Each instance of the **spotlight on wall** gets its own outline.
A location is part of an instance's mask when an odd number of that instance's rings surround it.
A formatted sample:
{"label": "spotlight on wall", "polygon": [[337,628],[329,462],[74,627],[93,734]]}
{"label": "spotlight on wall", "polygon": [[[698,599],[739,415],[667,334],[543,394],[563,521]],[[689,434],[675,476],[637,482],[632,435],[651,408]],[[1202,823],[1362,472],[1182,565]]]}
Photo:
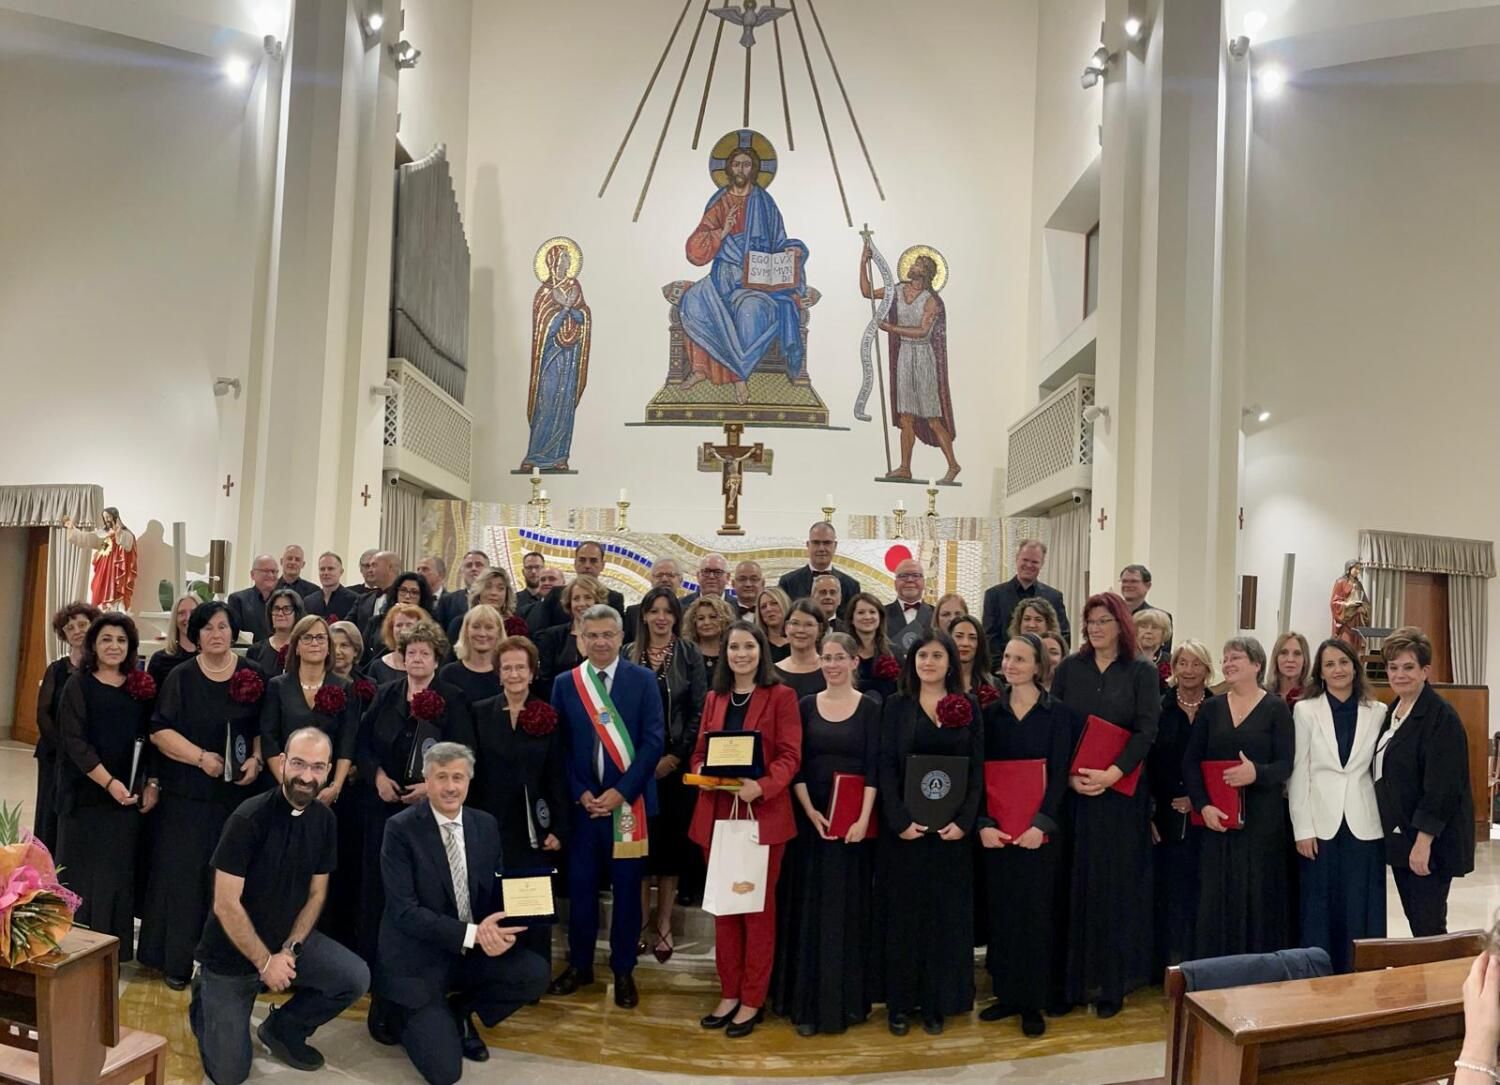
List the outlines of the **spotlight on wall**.
{"label": "spotlight on wall", "polygon": [[214,380],[213,387],[213,393],[215,397],[222,397],[233,394],[234,398],[239,398],[242,384],[238,378],[226,377],[219,377]]}
{"label": "spotlight on wall", "polygon": [[381,30],[384,24],[383,16],[379,11],[375,11],[366,16],[360,18],[359,23],[366,48],[370,48],[379,43]]}
{"label": "spotlight on wall", "polygon": [[1139,39],[1142,29],[1142,21],[1137,17],[1131,16],[1126,19],[1123,25],[1126,34],[1129,39],[1133,41]]}
{"label": "spotlight on wall", "polygon": [[367,28],[372,32],[378,32],[383,26],[383,15],[377,11],[368,16],[366,23]]}
{"label": "spotlight on wall", "polygon": [[283,54],[283,43],[271,34],[266,34],[263,39],[263,49],[266,55],[272,59],[278,61],[282,60]]}
{"label": "spotlight on wall", "polygon": [[242,57],[232,56],[225,60],[222,69],[225,78],[232,86],[241,86],[247,81],[250,71],[250,63]]}
{"label": "spotlight on wall", "polygon": [[1252,419],[1258,423],[1263,424],[1269,421],[1273,413],[1262,405],[1254,403],[1242,408],[1242,418],[1248,420]]}
{"label": "spotlight on wall", "polygon": [[407,69],[416,67],[422,51],[413,46],[409,41],[404,39],[389,48],[398,69]]}
{"label": "spotlight on wall", "polygon": [[1236,60],[1242,60],[1247,56],[1250,45],[1250,38],[1246,36],[1242,35],[1231,40],[1228,46],[1228,50],[1232,58]]}
{"label": "spotlight on wall", "polygon": [[1098,84],[1114,57],[1102,43],[1093,53],[1082,74],[1080,82],[1084,89],[1090,89]]}
{"label": "spotlight on wall", "polygon": [[375,398],[386,398],[399,399],[401,392],[401,385],[393,380],[388,379],[370,387],[370,394]]}
{"label": "spotlight on wall", "polygon": [[1255,81],[1257,89],[1266,97],[1276,97],[1281,93],[1288,79],[1283,69],[1275,66],[1267,66],[1256,73]]}
{"label": "spotlight on wall", "polygon": [[1082,417],[1085,424],[1096,425],[1101,418],[1108,420],[1110,413],[1108,406],[1096,404],[1090,404],[1082,409]]}

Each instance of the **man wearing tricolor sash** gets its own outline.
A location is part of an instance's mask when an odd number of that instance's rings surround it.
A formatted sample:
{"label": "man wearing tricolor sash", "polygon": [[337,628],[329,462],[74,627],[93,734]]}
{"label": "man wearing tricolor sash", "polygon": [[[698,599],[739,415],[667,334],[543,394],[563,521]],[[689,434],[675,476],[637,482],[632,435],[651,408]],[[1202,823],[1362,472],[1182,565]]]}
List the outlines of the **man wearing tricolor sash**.
{"label": "man wearing tricolor sash", "polygon": [[610,965],[615,977],[614,1001],[624,1009],[636,1006],[638,998],[633,976],[641,925],[640,887],[649,846],[646,820],[657,812],[655,768],[664,751],[663,707],[655,678],[648,669],[621,658],[622,620],[617,609],[597,604],[583,613],[581,637],[587,658],[582,665],[555,678],[550,700],[564,726],[572,825],[567,859],[569,895],[569,964],[548,989],[550,994],[567,995],[593,982],[594,949],[598,934],[598,892],[606,871],[612,892]]}

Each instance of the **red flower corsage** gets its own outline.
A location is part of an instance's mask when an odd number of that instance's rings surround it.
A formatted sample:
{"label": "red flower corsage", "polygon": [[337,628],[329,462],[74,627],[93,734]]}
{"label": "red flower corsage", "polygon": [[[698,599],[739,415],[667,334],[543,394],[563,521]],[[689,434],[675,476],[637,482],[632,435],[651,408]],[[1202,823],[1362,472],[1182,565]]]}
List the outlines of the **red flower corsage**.
{"label": "red flower corsage", "polygon": [[1284,699],[1288,707],[1292,707],[1302,698],[1303,692],[1302,687],[1295,687],[1287,692]]}
{"label": "red flower corsage", "polygon": [[876,678],[884,680],[894,680],[899,678],[901,671],[901,665],[893,655],[885,654],[876,658],[873,667],[873,672]]}
{"label": "red flower corsage", "polygon": [[549,703],[533,698],[525,704],[517,719],[517,727],[527,734],[538,737],[549,735],[555,731],[558,719],[557,713]]}
{"label": "red flower corsage", "polygon": [[415,718],[422,721],[432,721],[437,719],[445,713],[446,703],[443,697],[433,689],[423,689],[411,698],[410,705],[411,715]]}
{"label": "red flower corsage", "polygon": [[939,723],[946,727],[958,727],[967,726],[972,722],[973,714],[972,704],[968,698],[960,694],[949,694],[938,701],[936,713]]}
{"label": "red flower corsage", "polygon": [[1158,663],[1157,668],[1160,680],[1164,683],[1172,676],[1172,668],[1170,662],[1166,661],[1162,661]]}
{"label": "red flower corsage", "polygon": [[372,702],[377,692],[377,688],[374,682],[367,678],[361,677],[356,680],[353,685],[354,694],[365,704]]}
{"label": "red flower corsage", "polygon": [[124,685],[126,693],[135,700],[143,702],[153,700],[156,695],[156,683],[152,676],[148,673],[139,670],[128,673]]}
{"label": "red flower corsage", "polygon": [[504,618],[503,624],[505,635],[509,637],[525,637],[529,635],[529,628],[526,620],[516,615],[509,615]]}
{"label": "red flower corsage", "polygon": [[986,707],[997,702],[1001,696],[1000,690],[994,685],[987,683],[982,683],[977,687],[976,695],[981,707]]}
{"label": "red flower corsage", "polygon": [[231,699],[240,704],[245,705],[255,704],[262,698],[264,691],[264,682],[259,672],[252,667],[244,667],[237,670],[229,681],[229,691]]}
{"label": "red flower corsage", "polygon": [[314,709],[323,714],[332,716],[340,714],[345,710],[347,701],[344,689],[334,685],[326,685],[319,688],[314,698]]}
{"label": "red flower corsage", "polygon": [[275,657],[276,661],[275,665],[278,673],[284,672],[289,650],[289,643],[276,650]]}

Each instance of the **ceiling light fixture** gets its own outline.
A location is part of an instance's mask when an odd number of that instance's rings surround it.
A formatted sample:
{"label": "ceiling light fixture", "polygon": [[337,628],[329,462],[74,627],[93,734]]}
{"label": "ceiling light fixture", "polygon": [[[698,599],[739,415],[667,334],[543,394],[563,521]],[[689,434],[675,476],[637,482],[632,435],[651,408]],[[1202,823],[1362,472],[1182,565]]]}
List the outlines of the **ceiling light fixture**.
{"label": "ceiling light fixture", "polygon": [[224,77],[231,85],[240,86],[247,81],[250,70],[250,63],[242,57],[232,56],[225,60],[222,69]]}
{"label": "ceiling light fixture", "polygon": [[1285,86],[1287,79],[1285,71],[1278,66],[1268,66],[1256,73],[1256,81],[1257,87],[1265,97],[1275,97],[1279,95]]}
{"label": "ceiling light fixture", "polygon": [[1127,36],[1132,40],[1138,40],[1142,29],[1142,22],[1138,17],[1132,16],[1126,19],[1124,23],[1124,29]]}
{"label": "ceiling light fixture", "polygon": [[377,32],[381,30],[383,26],[383,16],[380,12],[375,12],[370,14],[366,22],[368,29],[372,32]]}
{"label": "ceiling light fixture", "polygon": [[416,66],[421,55],[421,50],[417,49],[407,39],[402,39],[400,42],[390,47],[391,53],[398,69],[408,69]]}

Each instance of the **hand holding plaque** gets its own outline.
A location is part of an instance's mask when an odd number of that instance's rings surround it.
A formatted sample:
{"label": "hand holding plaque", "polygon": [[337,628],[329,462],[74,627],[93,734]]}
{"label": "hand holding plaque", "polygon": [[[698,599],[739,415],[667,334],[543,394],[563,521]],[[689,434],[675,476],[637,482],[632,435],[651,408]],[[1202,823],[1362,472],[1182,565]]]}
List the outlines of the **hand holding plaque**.
{"label": "hand holding plaque", "polygon": [[544,869],[517,871],[497,876],[505,918],[508,922],[525,926],[556,923],[557,919],[551,871]]}

